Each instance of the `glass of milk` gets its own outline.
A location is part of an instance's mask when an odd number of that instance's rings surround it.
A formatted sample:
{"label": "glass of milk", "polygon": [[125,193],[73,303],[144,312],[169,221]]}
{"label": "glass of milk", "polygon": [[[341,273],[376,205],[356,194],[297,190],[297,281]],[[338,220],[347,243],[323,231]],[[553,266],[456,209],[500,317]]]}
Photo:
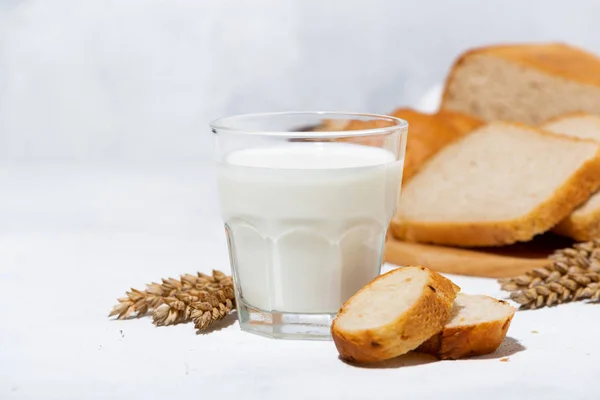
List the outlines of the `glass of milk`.
{"label": "glass of milk", "polygon": [[383,249],[387,228],[395,212],[400,189],[408,124],[403,120],[383,115],[318,112],[292,112],[231,116],[214,121],[210,126],[216,138],[218,187],[221,212],[225,225],[235,290],[239,322],[242,330],[277,338],[330,339],[330,324],[343,303],[380,273]]}

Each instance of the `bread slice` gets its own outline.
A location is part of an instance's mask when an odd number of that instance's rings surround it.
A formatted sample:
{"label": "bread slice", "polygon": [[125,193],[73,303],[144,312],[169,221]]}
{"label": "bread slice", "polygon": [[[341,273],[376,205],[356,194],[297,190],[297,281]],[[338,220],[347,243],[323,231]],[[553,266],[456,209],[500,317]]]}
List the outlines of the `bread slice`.
{"label": "bread slice", "polygon": [[594,55],[574,47],[558,43],[538,44],[503,45],[473,49],[460,56],[449,73],[444,90],[441,108],[445,110],[453,110],[472,115],[488,122],[498,120],[520,122],[537,125],[551,118],[572,112],[583,111],[600,115],[600,59]]}
{"label": "bread slice", "polygon": [[430,337],[440,331],[450,316],[453,302],[460,288],[446,278],[424,267],[406,267],[393,270],[376,278],[358,292],[345,303],[331,325],[333,339],[341,358],[352,362],[369,363],[392,358],[413,350]]}
{"label": "bread slice", "polygon": [[394,222],[391,227],[393,235],[403,240],[460,246],[495,246],[530,240],[537,234],[547,231],[567,216],[579,205],[586,201],[600,185],[600,157],[599,144],[554,134],[518,124],[495,122],[478,129],[446,147],[434,156],[412,180],[403,188]]}
{"label": "bread slice", "polygon": [[[589,200],[575,210],[566,218],[559,223],[553,230],[562,235],[567,236],[579,241],[588,241],[600,237],[600,192],[596,192]],[[584,139],[589,139],[600,142],[600,117],[582,113],[576,113],[552,120],[542,125],[542,128],[554,132]]]}
{"label": "bread slice", "polygon": [[441,331],[419,346],[415,351],[430,354],[442,359],[456,359],[492,353],[497,349],[504,339],[508,330],[516,309],[504,301],[483,295],[472,295],[460,293],[456,297],[450,319]]}

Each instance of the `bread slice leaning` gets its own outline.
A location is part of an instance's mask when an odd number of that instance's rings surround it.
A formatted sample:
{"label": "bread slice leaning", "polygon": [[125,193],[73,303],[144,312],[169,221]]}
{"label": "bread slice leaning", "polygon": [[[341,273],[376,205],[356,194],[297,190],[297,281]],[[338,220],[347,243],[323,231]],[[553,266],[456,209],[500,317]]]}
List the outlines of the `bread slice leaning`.
{"label": "bread slice leaning", "polygon": [[504,301],[483,295],[472,295],[459,293],[455,300],[451,317],[441,332],[438,333],[419,346],[415,351],[430,354],[442,359],[456,359],[493,353],[497,349],[504,339],[508,330],[516,309]]}
{"label": "bread slice leaning", "polygon": [[600,148],[598,143],[555,134],[519,124],[494,122],[480,128],[447,146],[430,159],[417,175],[407,183],[401,194],[397,212],[391,225],[393,235],[403,240],[458,246],[495,246],[530,240],[536,235],[549,230],[591,196],[600,186]]}
{"label": "bread slice leaning", "polygon": [[451,314],[453,302],[460,288],[443,276],[424,267],[406,267],[393,270],[378,277],[359,291],[345,303],[334,320],[331,329],[333,339],[341,358],[351,362],[370,363],[385,360],[407,353],[441,330]]}
{"label": "bread slice leaning", "polygon": [[[598,191],[588,199],[589,200],[575,210],[555,227],[553,231],[564,236],[567,236],[579,241],[588,241],[600,237],[600,192]],[[551,120],[540,126],[544,129],[553,132],[583,139],[589,139],[600,142],[600,117],[583,113],[575,113]]]}

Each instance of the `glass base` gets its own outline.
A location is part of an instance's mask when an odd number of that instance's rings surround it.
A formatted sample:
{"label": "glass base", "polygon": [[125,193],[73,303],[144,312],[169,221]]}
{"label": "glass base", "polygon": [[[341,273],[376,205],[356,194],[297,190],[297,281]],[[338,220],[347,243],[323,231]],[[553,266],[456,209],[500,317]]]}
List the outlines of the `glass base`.
{"label": "glass base", "polygon": [[250,306],[242,302],[238,302],[238,317],[241,329],[244,331],[272,338],[283,339],[310,340],[331,340],[330,326],[337,313],[312,314],[290,313],[275,311],[265,311]]}

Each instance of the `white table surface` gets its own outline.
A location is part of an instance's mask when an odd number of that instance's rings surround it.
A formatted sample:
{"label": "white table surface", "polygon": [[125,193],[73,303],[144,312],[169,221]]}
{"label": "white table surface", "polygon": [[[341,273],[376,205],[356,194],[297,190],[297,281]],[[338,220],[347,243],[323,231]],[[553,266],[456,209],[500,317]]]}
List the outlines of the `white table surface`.
{"label": "white table surface", "polygon": [[[339,361],[333,342],[288,341],[268,339],[241,332],[233,317],[219,331],[197,335],[191,325],[155,328],[149,319],[115,321],[106,317],[116,299],[129,287],[143,288],[145,283],[163,277],[216,268],[229,271],[224,234],[218,215],[212,170],[208,163],[172,166],[80,166],[74,165],[0,166],[0,399],[146,399],[163,398],[358,399],[600,399],[597,389],[600,327],[600,305],[573,304],[531,312],[517,312],[504,344],[496,354],[469,360],[434,362],[428,357],[404,356],[380,368],[358,368]],[[467,292],[503,296],[494,280],[460,277],[452,277]]]}

